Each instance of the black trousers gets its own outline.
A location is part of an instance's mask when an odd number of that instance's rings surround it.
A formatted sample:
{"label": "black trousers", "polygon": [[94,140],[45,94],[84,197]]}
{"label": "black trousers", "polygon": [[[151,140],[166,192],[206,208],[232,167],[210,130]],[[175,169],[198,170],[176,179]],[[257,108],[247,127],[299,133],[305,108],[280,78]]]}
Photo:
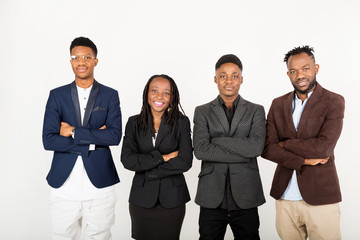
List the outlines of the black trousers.
{"label": "black trousers", "polygon": [[257,206],[256,208],[235,210],[236,211],[229,211],[225,209],[218,208],[214,209],[205,208],[201,207],[200,209],[199,226],[200,240],[223,240],[224,238],[227,226],[229,224],[232,230],[235,240],[258,240],[260,239],[258,230],[260,225]]}
{"label": "black trousers", "polygon": [[164,207],[159,204],[150,209],[144,208],[129,204],[129,208],[132,224],[132,238],[139,240],[179,240],[180,233],[186,209],[185,205],[169,209]]}

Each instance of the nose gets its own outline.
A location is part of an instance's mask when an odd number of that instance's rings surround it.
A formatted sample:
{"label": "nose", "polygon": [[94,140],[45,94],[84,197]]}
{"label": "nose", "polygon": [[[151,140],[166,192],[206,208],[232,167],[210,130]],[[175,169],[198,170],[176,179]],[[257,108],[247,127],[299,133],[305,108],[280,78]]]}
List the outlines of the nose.
{"label": "nose", "polygon": [[225,82],[233,82],[233,80],[232,76],[227,76],[225,80]]}
{"label": "nose", "polygon": [[305,77],[305,75],[304,71],[300,70],[302,71],[298,71],[296,78],[297,79],[301,79]]}
{"label": "nose", "polygon": [[157,92],[155,96],[156,99],[162,99],[163,97],[162,93],[158,92]]}
{"label": "nose", "polygon": [[86,64],[86,62],[84,58],[82,56],[80,59],[79,57],[79,61],[78,64]]}

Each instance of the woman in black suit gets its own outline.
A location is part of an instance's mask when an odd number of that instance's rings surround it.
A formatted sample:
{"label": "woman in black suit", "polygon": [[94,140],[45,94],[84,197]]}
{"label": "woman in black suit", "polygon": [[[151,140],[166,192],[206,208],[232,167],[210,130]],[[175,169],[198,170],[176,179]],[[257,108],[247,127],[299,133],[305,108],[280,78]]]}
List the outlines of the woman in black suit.
{"label": "woman in black suit", "polygon": [[190,197],[183,173],[190,169],[193,159],[189,120],[182,112],[178,90],[174,80],[166,75],[154,75],[148,81],[143,92],[143,104],[140,114],[130,117],[126,126],[121,156],[121,160],[125,168],[135,172],[132,184],[129,201],[129,208],[132,224],[132,238],[140,240],[166,240],[179,239],[180,232],[185,213],[185,203],[189,201]]}

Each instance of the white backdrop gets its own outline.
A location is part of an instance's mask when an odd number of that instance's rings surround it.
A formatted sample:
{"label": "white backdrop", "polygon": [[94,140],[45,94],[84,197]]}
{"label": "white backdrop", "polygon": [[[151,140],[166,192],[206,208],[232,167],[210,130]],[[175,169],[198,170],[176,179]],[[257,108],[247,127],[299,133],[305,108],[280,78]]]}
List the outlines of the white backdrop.
{"label": "white backdrop", "polygon": [[[164,73],[174,78],[179,87],[182,105],[191,120],[195,106],[208,102],[217,96],[217,89],[213,81],[215,63],[222,54],[234,53],[242,60],[244,81],[239,93],[246,99],[263,105],[268,112],[272,99],[293,90],[286,73],[286,66],[282,61],[285,53],[294,47],[307,44],[314,46],[316,59],[321,66],[317,78],[323,87],[343,95],[347,101],[343,132],[335,150],[337,167],[343,193],[341,230],[344,240],[358,239],[360,233],[359,214],[360,182],[358,149],[360,132],[359,121],[360,113],[358,92],[359,88],[360,21],[358,1],[309,0],[299,1],[280,0],[238,1],[118,1],[98,1],[0,0],[0,123],[1,128],[0,149],[0,239],[42,240],[50,239],[49,191],[45,178],[50,167],[52,153],[43,149],[41,137],[43,116],[50,89],[72,82],[74,78],[69,61],[69,44],[75,37],[86,36],[93,40],[99,49],[99,63],[95,70],[95,77],[98,81],[119,90],[124,126],[129,116],[136,114],[140,111],[143,88],[150,75]],[[114,239],[130,239],[130,219],[128,211],[128,196],[133,173],[124,169],[120,161],[121,145],[111,148],[121,181],[116,187],[118,198],[116,213],[116,223],[112,230]],[[262,239],[276,240],[274,201],[269,195],[275,164],[259,157],[260,172],[267,201],[259,210],[261,224],[260,231]],[[182,230],[181,239],[190,240],[198,238],[198,217],[199,207],[192,201],[187,204],[187,211]],[[194,158],[193,167],[186,174],[191,196],[195,198],[200,162]],[[229,230],[225,239],[233,239]]]}

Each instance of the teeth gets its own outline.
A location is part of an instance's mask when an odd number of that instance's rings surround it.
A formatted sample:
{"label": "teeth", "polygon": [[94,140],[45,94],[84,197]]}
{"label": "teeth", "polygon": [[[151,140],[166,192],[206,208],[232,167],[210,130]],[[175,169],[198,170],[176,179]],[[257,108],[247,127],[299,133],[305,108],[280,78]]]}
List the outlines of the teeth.
{"label": "teeth", "polygon": [[298,82],[299,87],[300,86],[302,86],[306,85],[306,81],[302,81]]}
{"label": "teeth", "polygon": [[160,102],[155,102],[153,103],[157,106],[162,106],[164,104]]}

